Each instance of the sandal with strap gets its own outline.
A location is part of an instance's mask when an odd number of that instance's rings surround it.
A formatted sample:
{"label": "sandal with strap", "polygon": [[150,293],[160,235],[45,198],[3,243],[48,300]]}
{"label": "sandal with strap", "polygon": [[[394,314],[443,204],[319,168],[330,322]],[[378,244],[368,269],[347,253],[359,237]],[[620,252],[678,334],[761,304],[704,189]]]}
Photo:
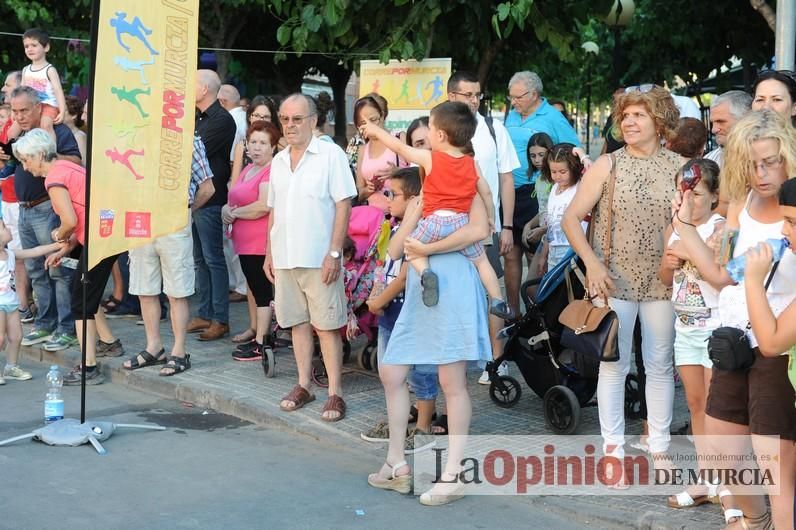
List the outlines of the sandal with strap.
{"label": "sandal with strap", "polygon": [[448,435],[448,419],[447,414],[441,414],[432,424],[432,434],[437,435],[444,436]]}
{"label": "sandal with strap", "polygon": [[[184,357],[174,356],[175,355],[169,356],[168,361],[159,373],[160,376],[169,377],[183,372],[191,368],[190,357],[187,353]],[[173,370],[170,372],[163,372],[169,369]]]}
{"label": "sandal with strap", "polygon": [[288,401],[294,404],[291,406],[283,406],[280,402],[280,409],[287,412],[292,412],[301,408],[307,404],[315,400],[315,395],[311,394],[307,389],[298,384],[293,387],[290,393],[283,397],[281,401]]}
{"label": "sandal with strap", "polygon": [[122,301],[118,299],[111,295],[108,299],[105,300],[100,304],[103,309],[108,310],[114,310],[122,304]]}
{"label": "sandal with strap", "polygon": [[412,476],[411,472],[405,475],[397,476],[396,471],[409,464],[404,460],[393,466],[386,462],[385,465],[391,470],[391,474],[390,478],[384,479],[378,472],[368,475],[368,484],[378,489],[391,490],[404,494],[410,494],[412,487]]}
{"label": "sandal with strap", "polygon": [[726,524],[729,525],[740,522],[741,528],[746,528],[743,511],[736,508],[725,508],[724,501],[726,497],[731,497],[734,495],[726,488],[718,492],[719,502],[723,512]]}
{"label": "sandal with strap", "polygon": [[[164,348],[162,348],[158,353],[153,355],[144,349],[134,356],[129,358],[128,360],[131,365],[127,366],[123,363],[122,368],[130,371],[150,366],[165,364],[167,361]],[[139,361],[139,357],[145,360],[142,364]]]}
{"label": "sandal with strap", "polygon": [[[419,412],[415,405],[412,405],[410,408],[409,418],[408,419],[408,423],[416,423],[418,419]],[[437,414],[438,413],[434,412],[431,419],[434,421],[437,419]]]}
{"label": "sandal with strap", "polygon": [[[321,411],[321,420],[328,422],[336,422],[341,420],[345,417],[346,411],[346,402],[339,396],[334,394],[329,396]],[[330,411],[339,413],[338,417],[328,417],[323,414]]]}
{"label": "sandal with strap", "polygon": [[681,492],[674,496],[670,496],[667,500],[667,503],[670,508],[679,509],[694,507],[709,503],[719,503],[718,493],[719,483],[711,484],[700,479],[697,484],[699,486],[707,486],[707,494],[694,497],[687,491]]}

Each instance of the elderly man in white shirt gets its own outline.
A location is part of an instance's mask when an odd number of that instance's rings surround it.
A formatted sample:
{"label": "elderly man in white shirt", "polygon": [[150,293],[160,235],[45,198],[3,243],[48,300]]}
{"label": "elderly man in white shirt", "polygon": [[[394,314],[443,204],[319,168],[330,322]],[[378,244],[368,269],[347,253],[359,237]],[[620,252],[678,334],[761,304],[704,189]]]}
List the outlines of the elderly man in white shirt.
{"label": "elderly man in white shirt", "polygon": [[292,342],[298,370],[299,382],[280,403],[281,410],[295,411],[316,398],[309,392],[313,349],[312,329],[317,332],[329,381],[328,398],[322,410],[321,420],[338,421],[345,417],[346,405],[342,398],[341,374],[342,368],[342,343],[339,329],[347,323],[346,301],[342,273],[342,250],[351,210],[351,200],[357,193],[345,153],[336,144],[319,141],[313,134],[317,118],[317,110],[313,99],[302,94],[293,94],[284,100],[278,115],[289,147],[275,156],[272,163],[267,205],[273,209],[269,218],[269,236],[264,267],[267,277],[275,284],[275,310],[278,323],[282,328],[292,328]]}

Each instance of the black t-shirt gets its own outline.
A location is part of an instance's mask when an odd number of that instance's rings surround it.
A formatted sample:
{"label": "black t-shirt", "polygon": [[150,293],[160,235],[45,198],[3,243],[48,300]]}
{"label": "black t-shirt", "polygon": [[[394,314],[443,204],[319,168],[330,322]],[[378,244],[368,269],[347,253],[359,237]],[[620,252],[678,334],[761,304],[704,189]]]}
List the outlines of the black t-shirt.
{"label": "black t-shirt", "polygon": [[215,188],[214,194],[204,206],[223,205],[227,203],[227,185],[231,175],[230,154],[237,129],[234,118],[216,101],[203,112],[196,111],[196,132],[201,138],[205,146],[207,156],[213,176],[213,181]]}
{"label": "black t-shirt", "polygon": [[[31,202],[47,196],[47,192],[44,185],[44,178],[34,176],[23,168],[21,163],[16,166],[14,184],[15,192],[19,201],[24,202]],[[60,155],[81,157],[78,145],[71,130],[65,125],[59,124],[54,126],[54,130],[56,137],[56,151]]]}

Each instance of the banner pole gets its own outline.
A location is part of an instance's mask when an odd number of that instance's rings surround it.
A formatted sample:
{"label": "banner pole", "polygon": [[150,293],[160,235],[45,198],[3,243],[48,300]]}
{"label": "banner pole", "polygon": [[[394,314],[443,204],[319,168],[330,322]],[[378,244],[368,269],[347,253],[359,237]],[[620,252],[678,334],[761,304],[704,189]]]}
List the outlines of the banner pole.
{"label": "banner pole", "polygon": [[81,369],[81,403],[80,422],[85,424],[86,400],[86,358],[87,336],[87,278],[89,258],[89,251],[90,195],[91,165],[92,153],[94,101],[97,58],[97,50],[100,8],[100,0],[92,0],[91,32],[90,41],[91,48],[90,59],[88,107],[87,142],[87,160],[84,161],[86,170],[84,232],[84,242],[82,266],[80,271],[75,271],[76,274],[81,274],[82,298],[82,310]]}

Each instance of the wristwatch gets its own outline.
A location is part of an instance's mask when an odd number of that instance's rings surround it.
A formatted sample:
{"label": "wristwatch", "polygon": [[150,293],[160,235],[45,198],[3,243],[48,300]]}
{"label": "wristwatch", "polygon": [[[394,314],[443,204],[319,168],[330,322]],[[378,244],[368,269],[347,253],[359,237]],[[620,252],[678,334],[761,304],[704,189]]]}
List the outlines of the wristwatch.
{"label": "wristwatch", "polygon": [[504,225],[506,224],[502,225],[502,229],[505,230],[513,230],[514,227],[511,225]]}
{"label": "wristwatch", "polygon": [[341,254],[339,251],[335,250],[331,250],[328,255],[334,259],[339,259],[341,258]]}

